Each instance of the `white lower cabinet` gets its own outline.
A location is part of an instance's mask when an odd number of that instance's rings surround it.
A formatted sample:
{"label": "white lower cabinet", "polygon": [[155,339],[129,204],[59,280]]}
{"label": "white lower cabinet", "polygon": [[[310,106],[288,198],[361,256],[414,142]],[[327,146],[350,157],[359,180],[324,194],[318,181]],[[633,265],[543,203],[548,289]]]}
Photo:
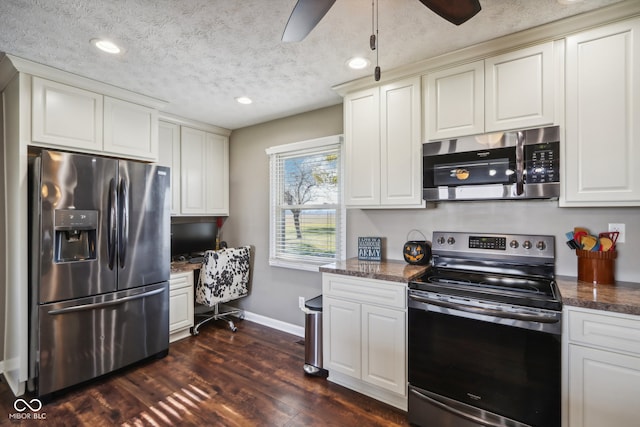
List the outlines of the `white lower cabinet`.
{"label": "white lower cabinet", "polygon": [[189,272],[171,274],[170,278],[169,293],[169,325],[170,343],[190,335],[190,330],[194,323],[194,271]]}
{"label": "white lower cabinet", "polygon": [[406,284],[402,283],[359,278],[325,273],[323,279],[323,367],[329,371],[329,380],[404,410],[407,409],[406,313]]}
{"label": "white lower cabinet", "polygon": [[564,345],[565,357],[564,376],[565,390],[564,427],[637,427],[640,423],[639,409],[640,401],[640,317],[600,311],[568,307],[565,311],[565,324]]}

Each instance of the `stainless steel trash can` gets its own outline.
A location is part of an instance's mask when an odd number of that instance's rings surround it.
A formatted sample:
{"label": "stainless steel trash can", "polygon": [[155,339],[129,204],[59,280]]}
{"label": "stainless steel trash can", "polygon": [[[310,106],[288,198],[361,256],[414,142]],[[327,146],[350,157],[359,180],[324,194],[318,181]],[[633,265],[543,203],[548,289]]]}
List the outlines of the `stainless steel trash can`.
{"label": "stainless steel trash can", "polygon": [[328,371],[322,368],[322,355],[323,351],[322,344],[322,294],[312,299],[305,301],[305,306],[303,311],[305,312],[305,363],[303,368],[306,374],[324,377],[328,376]]}

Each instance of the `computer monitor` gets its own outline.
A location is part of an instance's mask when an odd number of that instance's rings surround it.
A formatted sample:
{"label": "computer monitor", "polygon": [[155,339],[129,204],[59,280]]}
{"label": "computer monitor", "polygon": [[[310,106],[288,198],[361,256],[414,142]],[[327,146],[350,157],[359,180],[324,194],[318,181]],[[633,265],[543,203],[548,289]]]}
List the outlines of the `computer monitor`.
{"label": "computer monitor", "polygon": [[215,222],[196,222],[192,223],[181,223],[171,224],[171,254],[172,258],[183,256],[187,257],[192,256],[201,256],[204,251],[215,249],[215,240],[217,229]]}

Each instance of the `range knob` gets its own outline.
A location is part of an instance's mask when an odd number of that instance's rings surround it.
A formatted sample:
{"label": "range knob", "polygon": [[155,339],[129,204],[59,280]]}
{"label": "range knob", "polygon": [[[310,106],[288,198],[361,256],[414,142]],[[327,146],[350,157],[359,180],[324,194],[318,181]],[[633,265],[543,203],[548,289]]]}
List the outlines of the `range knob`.
{"label": "range knob", "polygon": [[450,246],[451,245],[455,244],[455,239],[453,237],[449,237],[447,240],[447,242]]}
{"label": "range knob", "polygon": [[519,243],[515,240],[512,240],[510,243],[510,247],[514,249],[518,248],[519,247]]}
{"label": "range knob", "polygon": [[531,241],[527,240],[526,239],[523,243],[523,248],[529,250],[527,249],[531,249],[532,245]]}
{"label": "range knob", "polygon": [[442,236],[441,236],[436,239],[438,240],[436,240],[439,245],[443,245],[445,242],[445,238]]}
{"label": "range knob", "polygon": [[541,251],[545,250],[546,249],[546,245],[544,241],[538,241],[536,245],[536,248]]}

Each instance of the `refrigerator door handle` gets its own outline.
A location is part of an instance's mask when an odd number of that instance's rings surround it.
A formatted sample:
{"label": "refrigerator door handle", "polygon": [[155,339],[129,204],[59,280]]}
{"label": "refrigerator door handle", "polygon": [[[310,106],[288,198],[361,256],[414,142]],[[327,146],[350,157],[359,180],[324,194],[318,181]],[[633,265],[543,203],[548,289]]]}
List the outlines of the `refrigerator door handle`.
{"label": "refrigerator door handle", "polygon": [[164,288],[154,290],[117,299],[115,300],[74,306],[47,311],[49,315],[58,315],[81,311],[92,310],[118,305],[131,301],[149,297],[164,292]]}
{"label": "refrigerator door handle", "polygon": [[120,268],[125,268],[126,251],[128,243],[129,225],[129,187],[127,179],[123,179],[120,184],[120,192],[119,196],[121,209],[120,212],[121,215],[120,226],[119,253],[119,262]]}
{"label": "refrigerator door handle", "polygon": [[109,186],[108,213],[108,232],[107,236],[108,262],[109,269],[113,270],[115,261],[116,240],[117,230],[116,218],[117,214],[117,192],[114,178],[111,180]]}

